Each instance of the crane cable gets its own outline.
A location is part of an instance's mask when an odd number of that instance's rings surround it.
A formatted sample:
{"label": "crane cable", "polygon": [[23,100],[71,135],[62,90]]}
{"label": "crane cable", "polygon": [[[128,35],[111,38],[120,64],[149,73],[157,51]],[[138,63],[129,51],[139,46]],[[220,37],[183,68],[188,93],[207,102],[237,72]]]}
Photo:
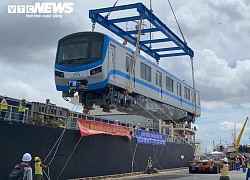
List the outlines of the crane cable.
{"label": "crane cable", "polygon": [[184,37],[183,33],[180,26],[176,16],[172,7],[170,0],[168,0],[168,2],[169,4],[175,19],[178,26],[180,32],[182,36],[184,42],[186,43],[186,41]]}
{"label": "crane cable", "polygon": [[[194,92],[193,97],[194,95],[194,105],[195,103],[194,108],[194,116],[196,116],[197,112],[196,98],[196,94],[195,89],[196,91],[195,86],[194,74],[193,61],[193,57],[190,57],[191,61],[192,75],[193,86]],[[184,35],[182,31],[176,16],[172,6],[170,0],[168,0],[168,2],[174,17],[176,22],[178,26],[178,28],[180,32],[184,42],[184,43],[188,44],[187,43],[185,39]]]}
{"label": "crane cable", "polygon": [[[94,32],[96,23],[95,21],[92,21],[92,32]],[[110,13],[109,11],[105,17],[107,20],[112,11],[110,11]],[[119,0],[116,0],[116,1],[113,6],[114,9]]]}
{"label": "crane cable", "polygon": [[[107,20],[112,11],[110,11],[110,13],[109,11],[105,17]],[[117,4],[119,0],[116,0],[116,1],[113,6],[112,8],[116,8],[115,7]]]}
{"label": "crane cable", "polygon": [[192,78],[193,86],[193,90],[194,90],[192,94],[192,95],[194,99],[194,119],[197,115],[197,106],[196,102],[197,98],[196,100],[196,94],[195,81],[194,72],[193,57],[190,57],[191,63]]}
{"label": "crane cable", "polygon": [[[147,112],[153,117],[157,120],[159,121],[159,119],[148,110],[142,106],[139,102],[136,101],[133,97],[129,96],[134,102],[135,102],[143,109]],[[192,144],[188,143],[185,139],[179,136],[176,132],[173,133],[178,135],[178,137],[179,137],[185,141],[183,142],[185,142],[189,144],[190,144],[190,147],[191,145],[194,149],[195,148]],[[159,108],[165,115],[169,117],[169,119],[173,121],[173,122],[177,124],[173,119],[162,110],[160,109],[162,108]],[[152,100],[151,99],[147,97],[151,102]],[[170,129],[169,126],[168,129]],[[183,127],[182,129],[184,129]]]}
{"label": "crane cable", "polygon": [[[147,112],[153,117],[157,120],[159,121],[159,119],[148,110],[142,106],[139,102],[136,101],[133,97],[129,96],[134,102],[135,102],[143,109]],[[152,100],[146,96],[145,96],[147,99],[155,104],[163,113],[164,114],[171,120],[175,123],[177,124],[178,123],[174,120],[167,114],[166,113],[163,109],[162,111],[162,108],[158,107],[159,106],[152,101]],[[179,137],[185,142],[190,145],[193,149],[196,149],[196,147],[180,136],[175,131],[174,134],[175,134]],[[138,89],[138,90],[142,92],[142,91]],[[170,129],[169,127],[166,128]],[[183,128],[182,128],[183,130],[185,129]],[[182,163],[180,162],[179,162],[180,164]]]}

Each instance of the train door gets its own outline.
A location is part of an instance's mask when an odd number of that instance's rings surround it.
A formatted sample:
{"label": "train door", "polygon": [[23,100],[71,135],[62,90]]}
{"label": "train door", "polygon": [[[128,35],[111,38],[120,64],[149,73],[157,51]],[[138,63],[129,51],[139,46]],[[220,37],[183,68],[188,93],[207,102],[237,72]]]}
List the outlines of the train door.
{"label": "train door", "polygon": [[158,98],[162,98],[162,73],[158,71],[156,71],[156,83],[158,91],[157,94]]}
{"label": "train door", "polygon": [[181,88],[181,84],[177,82],[177,90],[178,102],[178,106],[182,106],[182,97]]}
{"label": "train door", "polygon": [[110,44],[109,55],[109,62],[111,63],[111,67],[110,67],[113,72],[113,74],[112,72],[114,79],[115,77],[115,46],[114,46]]}

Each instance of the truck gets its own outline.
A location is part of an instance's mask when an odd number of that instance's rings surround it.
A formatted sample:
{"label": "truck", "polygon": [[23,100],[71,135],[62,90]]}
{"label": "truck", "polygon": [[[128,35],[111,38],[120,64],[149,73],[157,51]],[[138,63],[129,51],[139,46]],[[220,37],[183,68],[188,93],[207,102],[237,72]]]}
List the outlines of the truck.
{"label": "truck", "polygon": [[188,165],[189,167],[189,173],[212,173],[216,174],[219,173],[221,168],[222,162],[218,161],[208,160],[202,160],[198,161],[190,161]]}

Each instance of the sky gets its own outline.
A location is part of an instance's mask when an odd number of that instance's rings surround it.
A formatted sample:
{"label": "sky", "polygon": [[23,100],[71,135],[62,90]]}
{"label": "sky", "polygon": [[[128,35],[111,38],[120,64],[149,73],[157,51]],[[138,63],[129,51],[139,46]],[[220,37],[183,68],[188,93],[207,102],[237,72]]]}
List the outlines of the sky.
{"label": "sky", "polygon": [[[202,113],[201,117],[197,118],[195,124],[198,130],[196,136],[208,150],[212,149],[213,141],[217,144],[221,142],[224,144],[232,143],[232,133],[235,122],[238,134],[246,118],[250,112],[250,53],[249,49],[250,45],[250,1],[246,0],[176,0],[172,0],[171,3],[187,43],[193,49],[195,54],[194,61],[194,68],[196,88],[201,92],[201,97]],[[6,95],[10,97],[19,98],[25,97],[29,101],[37,101],[44,102],[48,98],[59,106],[72,108],[72,105],[62,99],[61,93],[56,91],[54,80],[54,63],[57,44],[58,40],[66,35],[77,32],[84,31],[90,31],[92,23],[88,16],[88,10],[93,9],[113,6],[115,0],[84,0],[78,1],[54,0],[53,2],[73,2],[73,12],[68,14],[64,13],[62,18],[28,18],[23,14],[12,14],[8,13],[8,5],[32,5],[36,2],[51,2],[44,0],[40,1],[26,0],[19,1],[15,0],[10,1],[6,0],[2,0],[0,6],[0,70],[1,74],[0,79],[1,84],[0,91],[0,95]],[[166,58],[159,61],[161,66],[176,76],[192,84],[191,67],[189,56],[174,58]],[[155,14],[174,32],[181,38],[181,35],[167,0],[152,0],[152,7]],[[250,129],[248,124],[242,138],[241,142],[245,144],[250,144]],[[149,0],[136,1],[128,0],[119,0],[117,5],[141,2],[149,8]],[[106,33],[115,38],[117,37],[97,24],[95,30]],[[110,17],[115,18],[116,14],[111,14]],[[124,17],[130,12],[124,12]],[[133,27],[129,23],[128,28]]]}

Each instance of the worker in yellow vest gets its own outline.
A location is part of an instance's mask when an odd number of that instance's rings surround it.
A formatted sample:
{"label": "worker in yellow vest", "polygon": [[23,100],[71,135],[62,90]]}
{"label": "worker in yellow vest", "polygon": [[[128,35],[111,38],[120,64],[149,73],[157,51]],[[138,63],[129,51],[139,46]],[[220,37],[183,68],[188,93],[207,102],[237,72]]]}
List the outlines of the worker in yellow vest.
{"label": "worker in yellow vest", "polygon": [[27,103],[25,98],[22,98],[21,103],[20,101],[18,111],[19,115],[19,119],[18,119],[20,123],[24,121],[24,114],[27,108]]}
{"label": "worker in yellow vest", "polygon": [[35,180],[43,180],[43,168],[47,168],[48,166],[43,165],[41,161],[40,157],[36,157],[34,158],[35,162]]}
{"label": "worker in yellow vest", "polygon": [[230,180],[229,174],[229,170],[228,159],[227,158],[223,158],[222,160],[223,166],[222,164],[220,179],[218,180]]}
{"label": "worker in yellow vest", "polygon": [[0,107],[1,115],[0,120],[4,120],[8,107],[8,104],[6,98],[8,97],[4,96],[1,102]]}
{"label": "worker in yellow vest", "polygon": [[151,157],[149,157],[147,167],[147,173],[150,174],[152,173],[152,163],[153,165]]}

